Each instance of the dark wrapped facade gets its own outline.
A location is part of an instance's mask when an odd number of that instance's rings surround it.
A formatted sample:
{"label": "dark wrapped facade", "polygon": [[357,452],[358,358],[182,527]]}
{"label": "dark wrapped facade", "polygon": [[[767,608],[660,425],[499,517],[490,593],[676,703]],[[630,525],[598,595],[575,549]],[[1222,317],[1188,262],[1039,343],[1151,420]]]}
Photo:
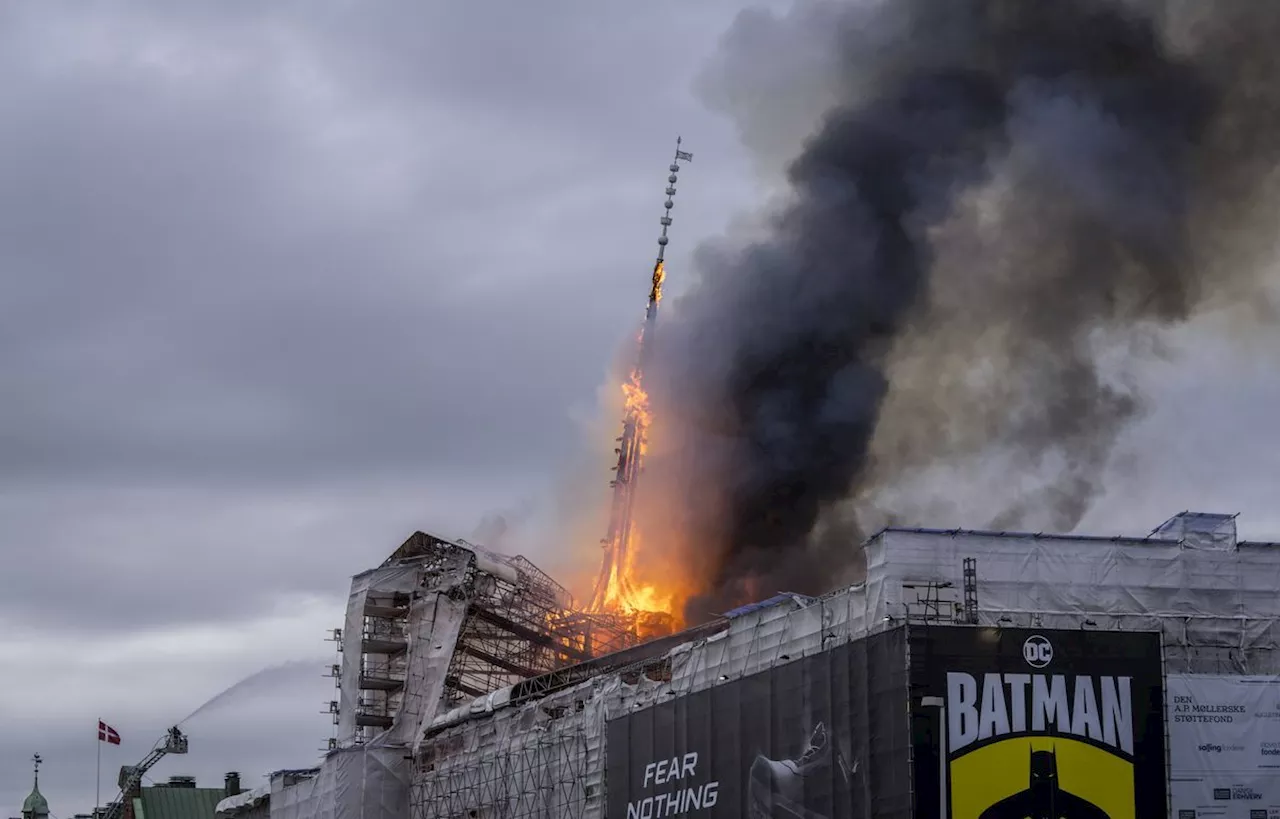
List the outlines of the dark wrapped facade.
{"label": "dark wrapped facade", "polygon": [[1154,819],[1166,814],[1161,660],[1159,635],[1142,633],[1002,629],[953,626],[899,627],[613,719],[607,725],[607,816],[611,819],[658,819],[677,816],[770,819],[880,819],[946,817],[950,819],[1018,819],[1042,816],[1123,819]]}
{"label": "dark wrapped facade", "polygon": [[851,819],[910,816],[909,722],[906,707],[907,687],[906,630],[897,629],[844,645],[613,720],[608,725],[608,818],[641,819],[681,816],[730,817],[803,817],[807,819]]}

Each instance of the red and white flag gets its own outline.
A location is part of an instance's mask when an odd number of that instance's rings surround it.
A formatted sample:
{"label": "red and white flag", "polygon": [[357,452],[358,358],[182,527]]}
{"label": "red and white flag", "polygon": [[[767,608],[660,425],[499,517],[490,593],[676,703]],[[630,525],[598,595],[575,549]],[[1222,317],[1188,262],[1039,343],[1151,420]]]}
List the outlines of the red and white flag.
{"label": "red and white flag", "polygon": [[119,745],[121,741],[120,736],[116,730],[99,719],[98,726],[98,737],[99,741],[115,745]]}

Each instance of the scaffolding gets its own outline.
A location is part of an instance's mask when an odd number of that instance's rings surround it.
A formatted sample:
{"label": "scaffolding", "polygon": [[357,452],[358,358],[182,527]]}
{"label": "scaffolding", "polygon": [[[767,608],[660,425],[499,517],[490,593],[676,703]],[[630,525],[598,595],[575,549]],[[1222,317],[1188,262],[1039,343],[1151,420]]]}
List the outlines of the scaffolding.
{"label": "scaffolding", "polygon": [[330,706],[337,729],[336,737],[330,742],[330,749],[368,743],[393,728],[405,704],[409,675],[411,637],[418,625],[411,616],[422,591],[423,566],[384,566],[356,576],[353,580],[344,627],[334,630],[333,638],[339,649],[338,677],[339,699]]}
{"label": "scaffolding", "polygon": [[626,616],[579,613],[569,592],[524,557],[500,555],[473,544],[415,532],[376,569],[354,577],[345,630],[334,630],[340,653],[339,700],[329,705],[339,729],[329,748],[368,743],[391,732],[396,742],[412,742],[421,722],[479,696],[631,646],[638,640],[633,624]]}
{"label": "scaffolding", "polygon": [[[786,594],[730,612],[724,620],[529,679],[436,717],[424,729],[410,772],[410,816],[414,819],[473,817],[477,819],[592,819],[605,816],[606,722],[631,712],[739,679],[906,623],[1160,631],[1169,673],[1280,674],[1280,605],[1274,591],[1280,583],[1280,544],[1242,544],[1214,529],[1208,537],[1192,529],[1199,519],[1168,524],[1147,538],[1107,538],[951,530],[887,529],[866,543],[868,570],[865,582],[815,599]],[[978,597],[977,562],[982,561],[982,596]]]}
{"label": "scaffolding", "polygon": [[[493,719],[460,723],[456,714],[436,721],[415,759],[410,810],[411,819],[435,819],[439,817],[475,817],[479,819],[580,819],[603,816],[605,792],[605,730],[607,716],[654,699],[671,680],[671,660],[665,656],[668,647],[645,645],[590,665],[590,675],[555,675],[555,679],[511,697],[511,707],[493,715]],[[722,631],[727,624],[721,622],[715,628]],[[617,664],[633,660],[621,669]]]}
{"label": "scaffolding", "polygon": [[527,734],[474,764],[457,756],[441,756],[438,770],[432,760],[425,761],[420,769],[429,775],[419,777],[419,786],[413,790],[414,817],[488,817],[582,819],[589,809],[600,810],[604,791],[603,780],[602,744],[598,732],[591,736],[584,721],[578,720],[569,726]]}
{"label": "scaffolding", "polygon": [[361,665],[358,679],[361,692],[356,722],[359,728],[390,729],[403,700],[407,673],[408,637],[408,619],[411,596],[406,592],[379,592],[371,590],[365,601],[363,630],[361,637]]}
{"label": "scaffolding", "polygon": [[[626,618],[577,612],[567,590],[523,557],[504,558],[504,563],[515,570],[514,575],[495,572],[474,580],[473,594],[446,677],[443,707],[448,708],[527,679],[622,649],[637,640]],[[478,548],[463,542],[468,549]]]}
{"label": "scaffolding", "polygon": [[950,581],[926,581],[921,583],[907,582],[903,584],[903,589],[913,591],[916,599],[904,601],[908,619],[914,622],[930,623],[961,622],[962,606],[954,600],[953,585]]}
{"label": "scaffolding", "polygon": [[975,626],[979,622],[978,615],[977,578],[976,559],[972,557],[965,557],[963,561],[963,583],[964,597],[962,622]]}

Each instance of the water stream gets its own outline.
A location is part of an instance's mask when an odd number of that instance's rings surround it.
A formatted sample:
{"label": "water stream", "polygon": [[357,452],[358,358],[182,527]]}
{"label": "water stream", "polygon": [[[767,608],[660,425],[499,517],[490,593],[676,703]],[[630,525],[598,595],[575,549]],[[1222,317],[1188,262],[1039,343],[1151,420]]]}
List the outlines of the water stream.
{"label": "water stream", "polygon": [[323,661],[318,659],[298,659],[272,665],[253,673],[213,696],[180,721],[178,725],[183,724],[200,714],[223,704],[237,696],[256,691],[296,674],[303,672],[319,674],[323,667]]}

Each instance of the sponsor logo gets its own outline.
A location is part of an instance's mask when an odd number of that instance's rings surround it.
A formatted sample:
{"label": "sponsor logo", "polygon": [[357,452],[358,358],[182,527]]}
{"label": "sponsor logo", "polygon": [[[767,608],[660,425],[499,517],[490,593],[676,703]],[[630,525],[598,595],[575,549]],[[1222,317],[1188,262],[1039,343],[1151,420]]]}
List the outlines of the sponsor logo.
{"label": "sponsor logo", "polygon": [[1196,702],[1193,697],[1184,695],[1175,695],[1172,699],[1173,704],[1172,715],[1173,722],[1194,723],[1235,723],[1238,716],[1244,717],[1247,709],[1243,705],[1202,703]]}
{"label": "sponsor logo", "polygon": [[1049,665],[1053,658],[1053,648],[1048,639],[1040,635],[1032,635],[1026,639],[1023,645],[1023,655],[1028,665],[1039,670]]}
{"label": "sponsor logo", "polygon": [[1232,786],[1234,787],[1216,788],[1213,789],[1213,799],[1216,801],[1230,801],[1235,800],[1258,801],[1263,800],[1263,794],[1247,786]]}
{"label": "sponsor logo", "polygon": [[1226,744],[1209,742],[1198,745],[1197,748],[1200,752],[1208,754],[1220,754],[1226,752],[1241,752],[1245,750],[1244,745],[1234,744]]}
{"label": "sponsor logo", "polygon": [[1248,786],[1235,786],[1223,788],[1213,788],[1213,800],[1218,801],[1242,800],[1253,801],[1259,801],[1263,799],[1263,795],[1259,792]]}

